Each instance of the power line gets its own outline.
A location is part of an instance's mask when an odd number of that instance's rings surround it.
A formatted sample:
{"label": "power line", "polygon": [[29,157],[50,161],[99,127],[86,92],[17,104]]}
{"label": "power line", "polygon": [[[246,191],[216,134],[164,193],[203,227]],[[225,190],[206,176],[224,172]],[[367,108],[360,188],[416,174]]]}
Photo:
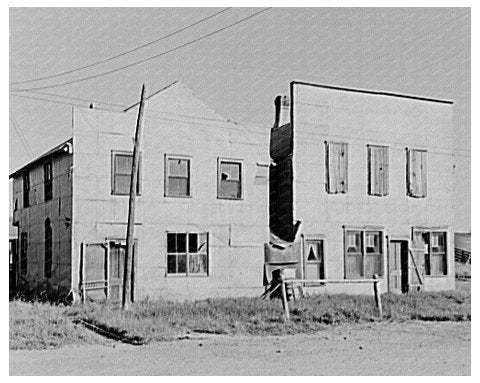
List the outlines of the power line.
{"label": "power line", "polygon": [[25,149],[31,157],[33,157],[33,153],[26,139],[23,135],[23,133],[22,133],[17,125],[13,112],[11,108],[9,108],[10,116],[10,120],[19,137],[21,142],[23,145]]}
{"label": "power line", "polygon": [[462,52],[458,50],[458,51],[454,52],[451,54],[431,63],[413,70],[394,77],[386,80],[388,82],[401,78],[413,73],[426,69],[444,62],[460,54]]}
{"label": "power line", "polygon": [[204,18],[194,23],[154,40],[134,48],[127,51],[105,59],[89,64],[85,66],[70,70],[61,72],[55,74],[21,81],[13,82],[9,85],[26,84],[24,83],[37,82],[43,80],[49,79],[73,73],[102,64],[126,55],[139,50],[156,43],[166,39],[202,23],[223,13],[231,9],[231,7],[227,7],[218,12]]}
{"label": "power line", "polygon": [[175,47],[171,49],[149,57],[115,69],[107,71],[94,75],[85,77],[75,80],[65,82],[57,84],[45,86],[26,89],[12,89],[13,91],[22,92],[52,88],[76,83],[88,80],[106,75],[113,73],[138,65],[157,58],[178,50],[212,36],[248,20],[259,15],[264,12],[269,11],[272,7],[264,8],[264,9],[249,16],[243,18],[233,23],[219,29],[213,31],[193,40]]}
{"label": "power line", "polygon": [[[468,12],[452,18],[448,20],[442,24],[434,28],[408,40],[401,44],[396,47],[398,48],[402,48],[412,44],[428,36],[434,32],[442,28],[447,25],[456,20],[464,17],[471,14]],[[357,67],[357,69],[364,67],[366,65],[385,58],[393,54],[390,52],[386,52],[382,54],[372,58],[364,62]],[[351,70],[346,76],[342,76],[343,79],[349,79],[353,75]],[[333,81],[337,80],[340,76],[338,75],[333,78]]]}

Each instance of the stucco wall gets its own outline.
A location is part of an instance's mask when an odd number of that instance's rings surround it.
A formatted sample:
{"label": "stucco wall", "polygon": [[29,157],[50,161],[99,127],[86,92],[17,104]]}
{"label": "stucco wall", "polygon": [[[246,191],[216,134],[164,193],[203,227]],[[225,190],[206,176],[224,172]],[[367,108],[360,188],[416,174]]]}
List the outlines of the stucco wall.
{"label": "stucco wall", "polygon": [[[344,278],[344,226],[381,226],[389,238],[411,238],[412,226],[441,227],[447,231],[448,251],[448,277],[426,277],[425,288],[431,290],[454,288],[453,188],[452,133],[452,105],[404,98],[328,89],[294,83],[292,87],[294,139],[294,218],[303,221],[302,231],[307,234],[322,234],[326,236],[325,245],[326,278]],[[326,192],[325,141],[348,142],[348,193],[331,195]],[[368,196],[367,191],[367,144],[389,146],[389,195],[384,197]],[[426,198],[411,198],[406,195],[406,147],[427,150],[427,187],[428,193]],[[331,285],[327,291],[371,292],[371,286]],[[381,285],[382,290],[386,290],[386,241],[384,241],[384,275]]]}
{"label": "stucco wall", "polygon": [[[158,296],[177,299],[259,294],[262,290],[263,262],[263,243],[268,240],[268,179],[259,177],[262,172],[257,163],[268,165],[268,129],[264,134],[255,129],[228,122],[199,101],[190,91],[181,84],[177,84],[148,100],[142,140],[141,196],[137,197],[135,236],[138,240],[139,251],[136,289],[137,297]],[[83,109],[75,110],[74,123],[75,172],[74,179],[74,218],[75,222],[72,276],[77,286],[79,274],[80,243],[103,241],[107,238],[125,238],[128,209],[128,196],[111,195],[111,150],[132,150],[137,111],[118,113]],[[167,247],[166,249],[166,231],[209,232],[209,276],[166,276]],[[189,156],[191,160],[191,198],[164,197],[165,154]],[[243,165],[243,200],[217,200],[217,157],[241,160]],[[268,167],[264,173],[268,175]]]}

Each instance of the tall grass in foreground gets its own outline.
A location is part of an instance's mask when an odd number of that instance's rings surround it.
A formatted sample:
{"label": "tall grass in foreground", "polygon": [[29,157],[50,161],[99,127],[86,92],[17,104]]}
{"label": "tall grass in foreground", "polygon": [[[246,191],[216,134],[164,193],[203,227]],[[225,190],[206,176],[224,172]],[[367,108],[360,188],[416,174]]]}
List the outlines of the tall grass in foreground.
{"label": "tall grass in foreground", "polygon": [[10,349],[37,349],[56,348],[70,344],[94,343],[103,341],[82,327],[74,324],[69,320],[66,314],[68,309],[64,306],[55,306],[50,304],[37,302],[29,303],[21,301],[12,301],[9,306],[9,327]]}
{"label": "tall grass in foreground", "polygon": [[[332,325],[378,321],[400,321],[417,320],[440,321],[471,321],[470,309],[471,301],[469,292],[459,291],[402,295],[382,294],[384,313],[383,319],[378,318],[377,310],[372,296],[334,295],[317,295],[290,302],[291,322],[284,322],[280,300],[262,300],[258,298],[209,299],[200,301],[176,302],[157,300],[146,300],[134,303],[129,311],[121,311],[117,304],[93,304],[55,307],[47,304],[32,304],[14,302],[10,305],[18,306],[12,315],[17,315],[18,307],[30,306],[33,308],[22,313],[26,317],[35,316],[35,324],[31,321],[26,321],[34,328],[26,330],[26,324],[17,329],[17,321],[10,319],[11,327],[10,332],[14,339],[19,339],[18,331],[25,331],[28,337],[32,337],[32,342],[21,342],[22,345],[32,345],[40,341],[36,333],[43,322],[49,329],[56,320],[61,330],[58,335],[48,330],[45,335],[49,337],[79,336],[79,329],[68,325],[67,316],[84,319],[119,335],[151,342],[176,339],[189,332],[199,332],[225,334],[273,335],[314,332]],[[55,341],[50,341],[50,345],[55,345]],[[57,342],[60,346],[66,342]]]}

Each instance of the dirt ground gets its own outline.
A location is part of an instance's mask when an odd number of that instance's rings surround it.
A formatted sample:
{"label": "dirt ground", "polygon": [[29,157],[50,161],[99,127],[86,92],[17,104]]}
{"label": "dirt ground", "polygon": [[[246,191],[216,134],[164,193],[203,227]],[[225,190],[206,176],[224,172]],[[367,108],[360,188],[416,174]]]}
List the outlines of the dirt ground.
{"label": "dirt ground", "polygon": [[409,322],[405,323],[386,323],[338,326],[313,334],[259,337],[245,336],[193,335],[187,339],[147,346],[131,346],[117,343],[106,346],[93,346],[71,347],[56,350],[34,351],[10,351],[10,375],[471,375],[471,337],[470,322]]}

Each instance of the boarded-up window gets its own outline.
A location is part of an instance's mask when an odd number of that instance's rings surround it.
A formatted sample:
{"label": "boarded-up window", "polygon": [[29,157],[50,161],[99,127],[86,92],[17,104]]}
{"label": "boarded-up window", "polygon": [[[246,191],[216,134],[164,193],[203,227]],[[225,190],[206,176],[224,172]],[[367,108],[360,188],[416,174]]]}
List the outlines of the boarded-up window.
{"label": "boarded-up window", "polygon": [[27,171],[24,173],[23,174],[22,180],[23,186],[23,207],[26,208],[30,206],[29,200],[30,186],[30,181],[29,172]]}
{"label": "boarded-up window", "polygon": [[221,199],[242,199],[242,166],[241,162],[228,160],[224,160],[218,159],[218,193],[217,197]]}
{"label": "boarded-up window", "polygon": [[53,232],[50,221],[47,217],[44,224],[44,274],[45,278],[52,278],[52,259],[53,237]]}
{"label": "boarded-up window", "polygon": [[425,274],[431,276],[438,276],[447,275],[447,237],[446,232],[434,231],[414,231],[414,241],[418,244],[423,244],[424,249],[425,269]]}
{"label": "boarded-up window", "polygon": [[326,142],[326,189],[328,193],[333,194],[343,193],[343,194],[347,193],[348,187],[348,144],[344,143],[330,142]]}
{"label": "boarded-up window", "polygon": [[53,193],[53,181],[52,166],[52,162],[48,162],[44,164],[44,201],[47,201],[52,199]]}
{"label": "boarded-up window", "polygon": [[427,152],[424,150],[407,149],[407,195],[411,197],[418,198],[423,198],[427,196],[427,165],[426,160]]}
{"label": "boarded-up window", "polygon": [[166,168],[165,195],[171,197],[187,197],[191,196],[190,185],[190,159],[186,158],[174,157],[166,156]]}
{"label": "boarded-up window", "polygon": [[27,233],[23,232],[20,235],[20,272],[23,276],[27,274],[28,266],[27,249],[28,245],[28,238]]}
{"label": "boarded-up window", "polygon": [[368,194],[375,196],[386,196],[389,192],[389,154],[388,147],[384,146],[378,146],[368,145],[367,149],[368,151]]}
{"label": "boarded-up window", "polygon": [[383,235],[382,231],[346,230],[345,235],[345,278],[371,278],[374,274],[383,275]]}
{"label": "boarded-up window", "polygon": [[202,274],[207,275],[208,271],[208,233],[167,233],[167,274],[180,274],[184,275],[197,274]]}
{"label": "boarded-up window", "polygon": [[[130,191],[131,176],[133,159],[133,154],[130,152],[112,152],[112,195],[129,195]],[[140,187],[141,165],[141,158],[139,158],[139,161],[137,173],[137,183],[136,192],[139,196],[141,192]]]}

